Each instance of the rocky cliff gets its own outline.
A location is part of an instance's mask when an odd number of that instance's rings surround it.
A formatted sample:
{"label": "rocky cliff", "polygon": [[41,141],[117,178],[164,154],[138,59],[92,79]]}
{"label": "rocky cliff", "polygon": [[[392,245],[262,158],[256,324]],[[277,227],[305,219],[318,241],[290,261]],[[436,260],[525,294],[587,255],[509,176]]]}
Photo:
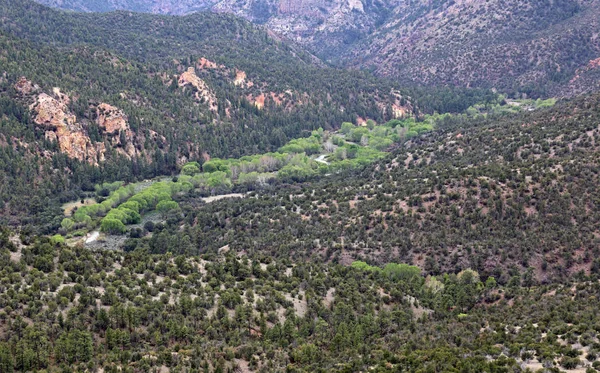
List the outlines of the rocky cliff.
{"label": "rocky cliff", "polygon": [[[60,88],[54,88],[50,94],[41,91],[40,87],[22,76],[14,86],[23,102],[28,102],[34,123],[44,129],[46,140],[57,143],[59,151],[73,158],[95,165],[105,161],[105,156],[108,145],[118,153],[130,159],[144,155],[139,149],[142,143],[139,136],[134,133],[130,127],[127,116],[118,108],[106,103],[100,103],[92,107],[96,114],[95,124],[100,128],[100,135],[103,141],[94,141],[90,138],[89,129],[91,123],[88,119],[78,118],[69,107],[72,99],[68,94],[61,92]],[[154,137],[158,136],[155,132]]]}
{"label": "rocky cliff", "polygon": [[195,90],[195,95],[197,100],[202,103],[206,104],[212,112],[216,112],[218,109],[218,105],[217,98],[214,93],[203,80],[199,78],[196,74],[194,67],[189,67],[186,71],[179,76],[178,81],[180,87],[192,86]]}

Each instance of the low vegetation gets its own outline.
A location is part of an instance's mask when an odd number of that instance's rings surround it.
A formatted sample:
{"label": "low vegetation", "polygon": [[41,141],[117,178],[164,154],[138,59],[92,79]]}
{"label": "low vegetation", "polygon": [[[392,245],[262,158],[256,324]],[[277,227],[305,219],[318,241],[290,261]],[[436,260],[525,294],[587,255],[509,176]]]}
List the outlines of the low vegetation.
{"label": "low vegetation", "polygon": [[545,366],[555,370],[595,365],[600,347],[596,318],[598,282],[594,280],[562,285],[524,287],[516,283],[500,287],[493,278],[483,278],[472,270],[426,278],[415,266],[391,263],[381,268],[358,262],[348,267],[311,262],[295,263],[231,251],[190,256],[146,252],[92,251],[79,246],[70,247],[49,238],[16,235],[4,229],[0,235],[0,318],[3,322],[0,337],[0,368],[7,373],[31,371],[63,372],[68,371],[143,372],[158,370],[208,372],[258,371],[337,372],[373,370],[378,372],[407,371],[535,371]]}

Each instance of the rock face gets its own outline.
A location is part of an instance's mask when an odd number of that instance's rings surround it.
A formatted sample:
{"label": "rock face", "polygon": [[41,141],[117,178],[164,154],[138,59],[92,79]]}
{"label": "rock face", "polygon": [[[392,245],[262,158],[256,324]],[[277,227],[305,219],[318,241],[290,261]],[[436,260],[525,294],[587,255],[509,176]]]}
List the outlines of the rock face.
{"label": "rock face", "polygon": [[223,69],[226,68],[222,65],[218,65],[214,62],[203,57],[198,60],[198,61],[197,65],[199,70],[208,69]]}
{"label": "rock face", "polygon": [[39,90],[39,86],[35,85],[24,77],[21,77],[17,82],[14,87],[21,95],[29,95]]}
{"label": "rock face", "polygon": [[189,67],[187,71],[181,74],[178,80],[179,87],[184,87],[189,85],[195,88],[196,92],[196,98],[201,102],[206,103],[211,111],[217,112],[218,108],[218,105],[216,96],[203,80],[196,75],[194,67]]}
{"label": "rock face", "polygon": [[129,126],[127,116],[119,109],[106,103],[101,103],[97,108],[97,117],[96,122],[106,133],[109,137],[112,136],[111,143],[118,150],[116,151],[129,158],[137,157],[141,154],[134,145],[135,135]]}
{"label": "rock face", "polygon": [[60,151],[71,157],[94,164],[104,161],[105,147],[103,143],[92,143],[92,142],[81,124],[77,122],[75,115],[70,112],[65,101],[65,97],[61,95],[56,98],[45,93],[41,93],[35,97],[35,101],[30,107],[35,116],[34,119],[35,123],[44,127],[46,131],[45,135],[48,140],[57,142],[59,146]]}
{"label": "rock face", "polygon": [[127,116],[121,111],[115,107],[105,103],[101,103],[97,108],[98,117],[97,118],[97,124],[104,129],[107,133],[111,134],[118,133],[122,131],[131,131],[127,122]]}
{"label": "rock face", "polygon": [[265,95],[261,93],[261,94],[256,97],[254,101],[254,105],[260,110],[261,110],[264,108],[265,104],[265,99],[266,99]]}
{"label": "rock face", "polygon": [[253,86],[255,84],[251,81],[247,80],[247,77],[246,72],[236,69],[235,71],[236,77],[235,75],[234,83],[236,86],[240,86],[244,88],[249,88]]}
{"label": "rock face", "polygon": [[[35,123],[45,129],[45,138],[49,141],[57,143],[60,152],[64,153],[70,157],[96,165],[106,160],[107,145],[116,150],[116,152],[130,159],[142,156],[144,152],[136,147],[137,142],[143,143],[144,136],[139,137],[142,141],[138,141],[138,137],[130,127],[127,116],[121,109],[106,103],[101,103],[95,106],[96,114],[95,122],[100,128],[103,142],[94,142],[90,139],[87,128],[91,121],[77,118],[75,114],[69,110],[70,97],[58,88],[54,88],[51,95],[44,92],[39,93],[40,87],[23,77],[17,81],[14,87],[23,99],[28,102]],[[163,137],[152,131],[148,131],[151,140],[158,142],[166,141]]]}
{"label": "rock face", "polygon": [[[393,91],[391,93],[394,98],[394,102],[391,103],[390,108],[392,116],[397,119],[404,118],[412,114],[413,108],[409,100],[407,100],[399,93],[401,92]],[[381,106],[383,112],[385,110],[385,106],[382,103]]]}

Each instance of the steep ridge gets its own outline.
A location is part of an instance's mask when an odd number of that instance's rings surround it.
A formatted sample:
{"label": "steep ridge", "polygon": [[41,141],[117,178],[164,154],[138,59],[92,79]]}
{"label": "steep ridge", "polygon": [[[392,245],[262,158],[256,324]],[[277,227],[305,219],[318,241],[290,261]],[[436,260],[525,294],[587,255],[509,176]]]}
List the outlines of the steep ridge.
{"label": "steep ridge", "polygon": [[[496,88],[509,93],[525,93],[536,96],[572,96],[582,92],[591,92],[597,88],[598,81],[594,75],[589,77],[592,83],[583,79],[574,79],[579,71],[600,56],[599,30],[600,5],[594,0],[530,0],[526,1],[508,0],[477,1],[417,0],[406,2],[354,0],[334,1],[308,0],[303,1],[275,0],[240,1],[226,0],[216,2],[199,0],[192,4],[173,2],[161,8],[149,0],[143,10],[133,2],[112,3],[110,9],[128,9],[153,12],[170,11],[178,15],[201,9],[234,14],[260,24],[289,40],[302,44],[327,61],[344,66],[371,70],[382,76],[389,76],[405,84],[443,85]],[[56,6],[85,11],[81,6],[68,1],[47,3]]]}
{"label": "steep ridge", "polygon": [[567,0],[554,2],[536,1],[494,1],[482,2],[462,1],[450,2],[419,17],[411,20],[412,14],[397,8],[389,22],[353,48],[349,56],[350,60],[356,58],[351,64],[358,67],[370,67],[381,75],[395,76],[401,81],[432,85],[446,84],[465,86],[493,87],[506,91],[520,91],[546,95],[572,95],[593,90],[587,82],[571,81],[576,75],[577,69],[581,69],[600,56],[600,42],[598,38],[600,9],[597,2]]}
{"label": "steep ridge", "polygon": [[180,15],[206,9],[216,2],[213,0],[121,0],[41,0],[40,3],[50,6],[84,12],[105,12],[117,10],[129,10],[139,12],[167,14],[176,14]]}

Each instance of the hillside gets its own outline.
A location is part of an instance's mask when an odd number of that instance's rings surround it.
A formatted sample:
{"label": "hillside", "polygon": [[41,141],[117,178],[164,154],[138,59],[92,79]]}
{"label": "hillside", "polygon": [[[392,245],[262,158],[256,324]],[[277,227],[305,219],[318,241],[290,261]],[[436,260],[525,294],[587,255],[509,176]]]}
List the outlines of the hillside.
{"label": "hillside", "polygon": [[216,2],[215,0],[120,0],[41,0],[40,3],[50,6],[71,10],[83,12],[107,12],[117,10],[129,10],[139,12],[165,14],[173,14],[182,15],[206,9]]}
{"label": "hillside", "polygon": [[369,371],[384,372],[409,371],[532,372],[545,367],[573,373],[599,366],[596,311],[599,306],[597,281],[576,280],[566,285],[537,286],[515,275],[508,286],[499,286],[493,278],[482,277],[473,270],[436,277],[423,277],[415,267],[390,263],[381,269],[357,262],[350,267],[272,259],[266,256],[249,256],[226,252],[197,256],[151,255],[146,252],[93,251],[79,247],[68,247],[53,239],[23,235],[19,237],[4,229],[0,234],[0,320],[0,368],[2,372],[47,371],[143,372],[148,371],[175,372],[328,372]]}
{"label": "hillside", "polygon": [[515,273],[527,273],[537,281],[555,281],[597,269],[598,217],[596,205],[598,176],[597,149],[600,97],[592,96],[533,112],[514,114],[490,115],[486,118],[470,119],[448,117],[437,122],[436,130],[411,139],[400,146],[386,159],[364,168],[362,172],[348,171],[305,184],[283,184],[258,192],[251,198],[216,201],[205,206],[196,198],[180,198],[188,244],[182,245],[178,221],[158,235],[128,242],[129,249],[139,247],[159,252],[169,247],[177,247],[180,253],[215,252],[224,245],[237,252],[303,260],[308,259],[348,264],[355,260],[365,260],[371,263],[403,262],[417,265],[427,273],[456,272],[470,267],[505,284]]}
{"label": "hillside", "polygon": [[596,1],[563,0],[559,1],[498,1],[476,2],[467,1],[443,2],[436,8],[419,16],[404,9],[396,9],[385,25],[353,47],[349,54],[345,55],[353,66],[371,68],[380,75],[393,76],[402,81],[433,85],[445,84],[464,86],[493,87],[508,92],[518,90],[536,95],[558,96],[598,90],[598,80],[577,79],[578,70],[592,68],[593,61],[600,56],[600,42],[598,38],[600,7]]}
{"label": "hillside", "polygon": [[212,157],[232,158],[276,150],[290,140],[309,135],[314,129],[338,129],[342,122],[386,121],[393,118],[417,116],[435,112],[460,112],[476,102],[495,99],[496,95],[484,90],[407,90],[390,81],[359,72],[352,72],[324,67],[308,54],[282,43],[266,32],[230,15],[198,14],[182,17],[127,13],[91,14],[68,13],[51,9],[28,0],[16,2],[1,0],[0,5],[0,84],[3,103],[1,140],[4,187],[0,189],[2,221],[14,225],[30,223],[46,232],[58,227],[60,220],[54,220],[61,203],[76,199],[98,183],[117,180],[132,181],[176,173],[188,161],[204,162]]}
{"label": "hillside", "polygon": [[[93,185],[104,180],[134,180],[173,173],[188,160],[202,161],[214,157],[235,157],[272,150],[319,127],[332,128],[360,117],[378,119],[396,115],[413,115],[413,104],[390,83],[364,75],[325,69],[303,60],[293,51],[247,23],[228,16],[200,15],[180,19],[145,15],[111,14],[95,23],[89,15],[65,14],[33,3],[1,1],[0,10],[5,31],[0,32],[0,95],[2,100],[1,129],[3,183],[0,192],[4,222],[58,225],[48,221],[56,212],[45,214],[45,210],[58,208],[59,203],[74,199],[83,190],[93,189]],[[141,42],[137,33],[141,24],[146,26],[145,34],[152,36]],[[163,22],[172,22],[170,27],[155,27]],[[196,28],[205,29],[204,33],[192,32]]]}
{"label": "hillside", "polygon": [[[496,88],[508,93],[525,93],[535,96],[569,96],[596,91],[600,84],[595,74],[589,74],[586,80],[581,78],[580,71],[597,70],[594,60],[600,57],[600,43],[597,35],[600,28],[600,8],[596,1],[588,0],[531,1],[499,0],[481,2],[467,1],[438,1],[422,0],[407,2],[377,1],[296,1],[278,0],[242,1],[225,0],[218,2],[207,1],[185,2],[107,2],[100,10],[118,9],[183,14],[201,9],[234,14],[262,25],[287,39],[303,45],[323,59],[341,66],[370,70],[381,76],[390,77],[404,84]],[[82,11],[91,11],[75,1],[59,2],[45,1],[46,4]]]}
{"label": "hillside", "polygon": [[600,371],[600,108],[597,0],[417,0],[413,1],[231,0],[43,0],[48,4],[82,12],[59,11],[31,0],[0,0],[0,373],[320,373],[331,372],[592,373]]}

